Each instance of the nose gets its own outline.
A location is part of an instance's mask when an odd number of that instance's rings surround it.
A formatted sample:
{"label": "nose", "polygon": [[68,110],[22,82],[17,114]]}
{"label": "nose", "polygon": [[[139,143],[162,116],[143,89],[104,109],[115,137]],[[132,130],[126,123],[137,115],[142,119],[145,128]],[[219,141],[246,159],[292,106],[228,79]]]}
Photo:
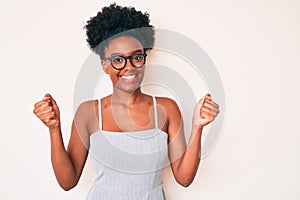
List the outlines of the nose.
{"label": "nose", "polygon": [[134,68],[136,68],[131,64],[130,59],[131,58],[126,58],[126,64],[124,68],[125,71],[130,71]]}

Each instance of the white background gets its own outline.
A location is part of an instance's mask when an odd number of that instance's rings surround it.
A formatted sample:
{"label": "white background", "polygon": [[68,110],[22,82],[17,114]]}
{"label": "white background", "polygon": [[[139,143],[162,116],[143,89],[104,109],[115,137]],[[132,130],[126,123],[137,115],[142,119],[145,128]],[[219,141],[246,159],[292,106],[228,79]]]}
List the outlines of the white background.
{"label": "white background", "polygon": [[[200,0],[170,1],[155,0],[149,1],[117,1],[124,5],[132,5],[139,9],[150,13],[152,24],[159,28],[168,29],[182,33],[196,42],[206,51],[217,67],[224,85],[226,97],[226,119],[221,138],[212,153],[203,160],[194,181],[190,187],[184,188],[178,185],[167,169],[164,178],[167,200],[194,199],[216,200],[220,199],[241,200],[255,199],[264,200],[299,199],[300,165],[299,103],[300,31],[300,3],[296,0],[246,0],[242,1],[234,0],[223,1],[217,0],[206,1]],[[73,92],[76,78],[81,66],[90,53],[85,40],[85,32],[83,28],[86,21],[111,1],[42,1],[34,0],[22,1],[1,1],[0,9],[1,35],[0,41],[1,91],[1,130],[0,151],[1,155],[0,186],[0,199],[84,199],[92,183],[94,174],[90,162],[87,163],[80,181],[76,188],[68,192],[63,191],[56,182],[50,162],[50,142],[47,130],[32,112],[34,103],[40,100],[46,92],[51,93],[57,101],[61,109],[63,132],[65,141],[67,145],[73,112]]]}

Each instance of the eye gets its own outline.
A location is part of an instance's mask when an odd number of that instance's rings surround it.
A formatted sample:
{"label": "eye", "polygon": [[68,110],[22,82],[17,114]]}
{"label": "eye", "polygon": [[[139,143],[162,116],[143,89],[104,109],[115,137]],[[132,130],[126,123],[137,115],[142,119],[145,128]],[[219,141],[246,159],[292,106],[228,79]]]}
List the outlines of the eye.
{"label": "eye", "polygon": [[115,63],[122,63],[124,59],[121,57],[116,57],[111,60]]}
{"label": "eye", "polygon": [[143,55],[141,54],[137,54],[139,55],[134,55],[133,58],[134,61],[139,61],[143,60]]}

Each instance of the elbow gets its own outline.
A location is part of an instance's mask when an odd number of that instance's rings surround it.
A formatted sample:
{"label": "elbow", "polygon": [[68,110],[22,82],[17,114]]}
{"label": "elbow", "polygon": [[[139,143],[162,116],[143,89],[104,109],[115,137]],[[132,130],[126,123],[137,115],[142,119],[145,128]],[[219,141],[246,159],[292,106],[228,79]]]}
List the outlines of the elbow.
{"label": "elbow", "polygon": [[178,184],[186,188],[190,186],[192,183],[195,177],[195,176],[194,172],[193,174],[180,173],[179,175],[178,172],[176,177],[175,175],[175,179]]}
{"label": "elbow", "polygon": [[71,186],[67,185],[60,185],[60,186],[64,191],[68,191],[74,188],[76,186],[74,185],[75,186],[69,185]]}
{"label": "elbow", "polygon": [[179,182],[180,185],[186,188],[193,182],[191,181],[189,182]]}
{"label": "elbow", "polygon": [[77,184],[78,183],[59,183],[60,187],[65,191],[68,191],[74,188]]}
{"label": "elbow", "polygon": [[180,185],[186,188],[192,183],[183,183],[185,184],[182,184]]}
{"label": "elbow", "polygon": [[73,175],[68,174],[64,174],[64,176],[56,176],[57,181],[59,185],[64,191],[68,191],[74,188],[77,184],[79,180],[79,177],[78,176],[71,174]]}
{"label": "elbow", "polygon": [[185,179],[177,180],[176,178],[177,183],[186,188],[190,186],[193,181],[193,179]]}
{"label": "elbow", "polygon": [[64,191],[68,191],[72,189],[74,187],[61,186],[61,187]]}
{"label": "elbow", "polygon": [[[181,168],[178,167],[175,174],[175,179],[177,183],[186,188],[190,186],[192,183],[195,177],[197,171],[197,167],[192,168],[182,168],[182,165]],[[198,164],[199,166],[199,161]],[[186,173],[187,172],[189,173]]]}

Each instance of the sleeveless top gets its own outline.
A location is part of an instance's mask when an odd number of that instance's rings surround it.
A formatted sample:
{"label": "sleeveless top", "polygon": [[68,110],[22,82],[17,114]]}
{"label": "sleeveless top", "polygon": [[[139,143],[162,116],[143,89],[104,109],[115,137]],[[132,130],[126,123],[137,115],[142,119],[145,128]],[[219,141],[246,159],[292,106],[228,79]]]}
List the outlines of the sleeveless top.
{"label": "sleeveless top", "polygon": [[155,128],[146,130],[130,132],[114,132],[102,130],[102,122],[101,99],[98,100],[99,126],[99,131],[94,133],[90,136],[90,147],[89,152],[92,163],[96,173],[96,177],[94,183],[87,196],[87,200],[165,200],[165,196],[163,188],[162,178],[163,170],[168,164],[168,135],[158,128],[158,121],[156,100],[153,95],[153,102],[155,122]]}

